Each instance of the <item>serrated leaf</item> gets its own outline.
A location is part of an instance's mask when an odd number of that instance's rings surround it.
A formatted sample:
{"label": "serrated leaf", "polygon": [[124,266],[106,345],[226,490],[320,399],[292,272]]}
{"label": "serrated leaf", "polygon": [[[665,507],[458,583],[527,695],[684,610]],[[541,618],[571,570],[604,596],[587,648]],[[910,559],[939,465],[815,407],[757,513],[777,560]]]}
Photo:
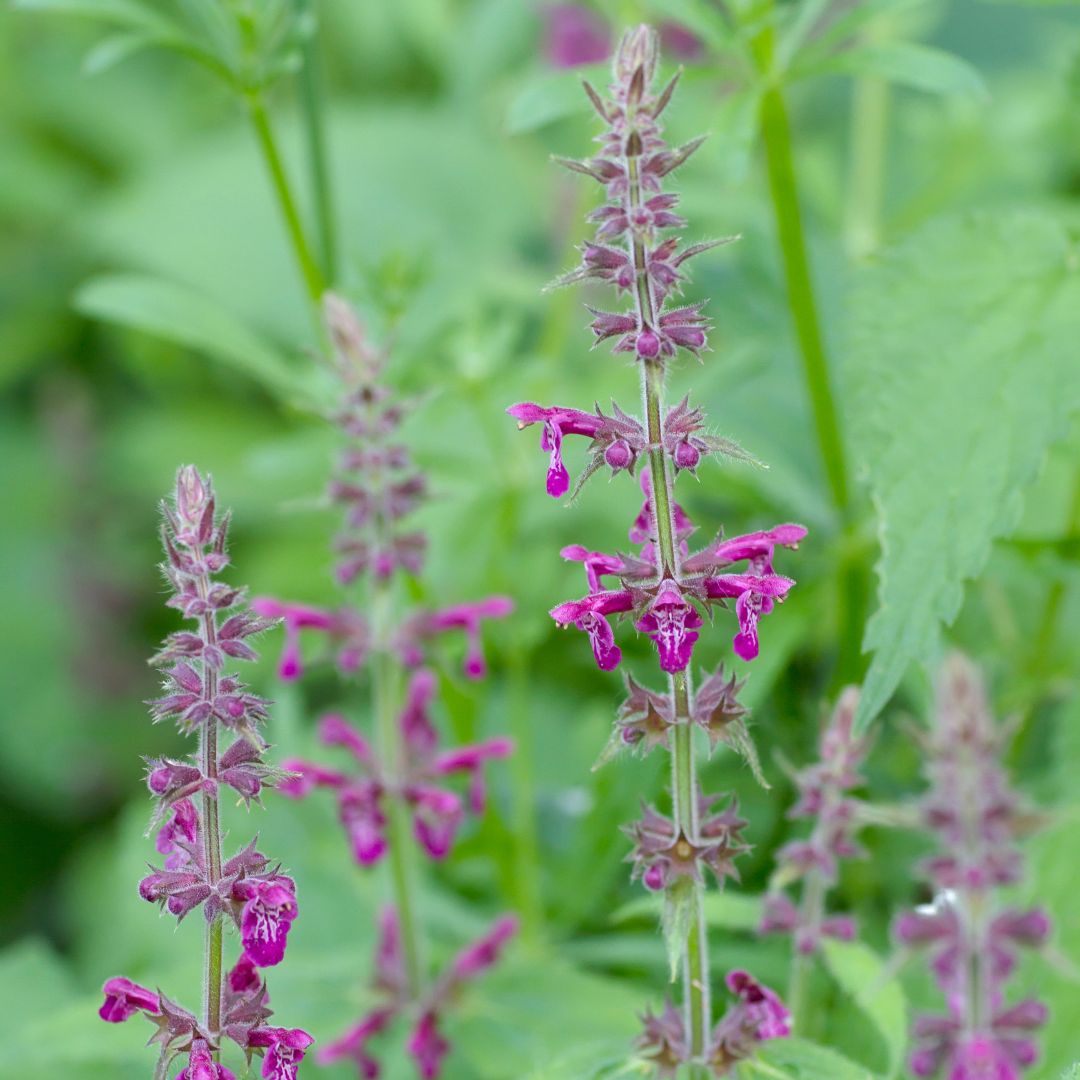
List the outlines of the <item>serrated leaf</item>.
{"label": "serrated leaf", "polygon": [[269,390],[290,401],[305,400],[310,396],[312,382],[304,379],[273,346],[215,300],[185,285],[150,276],[124,274],[105,276],[91,280],[80,289],[75,298],[75,306],[82,313],[145,332],[198,351],[255,379]]}
{"label": "serrated leaf", "polygon": [[772,1080],[873,1080],[874,1073],[852,1061],[834,1050],[802,1039],[790,1037],[770,1040],[761,1045],[756,1058],[749,1059],[745,1064],[750,1075],[768,1077]]}
{"label": "serrated leaf", "polygon": [[986,87],[977,69],[961,57],[943,50],[909,41],[887,41],[864,45],[838,54],[821,63],[798,69],[794,74],[800,77],[823,74],[827,72],[874,75],[896,84],[936,94],[986,96]]}
{"label": "serrated leaf", "polygon": [[951,623],[960,610],[964,582],[981,572],[994,539],[1006,535],[1016,522],[1026,485],[1080,403],[1080,365],[1077,361],[1077,312],[1080,308],[1077,250],[1058,222],[1046,214],[1020,213],[970,214],[929,225],[866,271],[856,293],[848,359],[852,447],[864,467],[879,514],[878,609],[868,624],[863,648],[874,653],[859,702],[855,727],[861,732],[887,702],[912,661],[929,657],[937,644],[941,623]]}
{"label": "serrated leaf", "polygon": [[889,1065],[887,1075],[891,1077],[896,1075],[902,1066],[907,1042],[907,1015],[905,998],[899,982],[873,950],[862,943],[825,940],[823,946],[825,963],[831,975],[875,1026],[886,1046]]}

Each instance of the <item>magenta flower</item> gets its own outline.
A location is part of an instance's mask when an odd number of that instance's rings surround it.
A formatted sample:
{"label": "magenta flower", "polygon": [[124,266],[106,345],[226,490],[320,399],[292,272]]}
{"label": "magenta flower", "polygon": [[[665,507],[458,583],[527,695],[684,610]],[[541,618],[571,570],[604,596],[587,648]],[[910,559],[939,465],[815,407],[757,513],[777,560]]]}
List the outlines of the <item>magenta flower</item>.
{"label": "magenta flower", "polygon": [[267,1080],[296,1080],[299,1064],[304,1058],[306,1050],[314,1041],[311,1035],[300,1029],[287,1029],[272,1027],[260,1027],[249,1033],[248,1046],[252,1048],[266,1048],[260,1075]]}
{"label": "magenta flower", "polygon": [[437,1029],[438,1018],[435,1012],[424,1012],[413,1029],[406,1045],[408,1052],[416,1061],[419,1074],[425,1080],[432,1080],[439,1075],[443,1060],[450,1049],[450,1045]]}
{"label": "magenta flower", "polygon": [[[286,642],[279,668],[279,677],[287,681],[300,677],[304,670],[299,645],[299,629],[309,627],[322,631],[337,648],[337,667],[344,673],[353,673],[365,663],[371,649],[370,628],[362,616],[349,609],[331,612],[304,605],[290,604],[266,596],[252,600],[252,609],[269,618],[281,618],[286,628]],[[405,664],[415,667],[424,661],[424,645],[437,635],[456,629],[464,629],[468,646],[464,666],[465,675],[474,679],[482,677],[487,672],[480,639],[481,621],[486,618],[504,618],[512,612],[514,603],[507,597],[493,596],[477,602],[455,605],[445,609],[419,612],[404,620],[398,630],[393,645]]]}
{"label": "magenta flower", "polygon": [[298,913],[295,897],[295,886],[290,878],[276,875],[268,879],[241,879],[232,889],[233,898],[244,901],[240,923],[241,935],[246,957],[254,964],[260,967],[274,966],[283,960],[289,930]]}
{"label": "magenta flower", "polygon": [[104,1021],[118,1023],[125,1021],[140,1011],[152,1015],[160,1014],[161,1008],[158,994],[123,977],[115,977],[107,980],[103,987],[105,999],[98,1013]]}
{"label": "magenta flower", "polygon": [[647,443],[645,431],[640,422],[626,414],[614,403],[611,416],[605,415],[597,405],[595,414],[559,407],[547,408],[531,403],[520,403],[507,408],[507,413],[517,419],[519,430],[538,423],[543,424],[540,446],[550,457],[547,479],[547,493],[556,498],[561,497],[570,487],[569,474],[562,460],[562,444],[564,435],[582,435],[590,438],[590,459],[581,482],[603,465],[610,467],[613,473],[633,470]]}
{"label": "magenta flower", "polygon": [[443,1062],[451,1047],[438,1028],[440,1018],[448,1002],[461,987],[493,966],[519,927],[514,916],[502,916],[485,935],[459,953],[450,966],[415,1002],[410,999],[401,948],[400,926],[395,909],[387,908],[382,912],[372,988],[383,1000],[343,1035],[318,1053],[318,1062],[323,1065],[349,1058],[357,1065],[361,1078],[371,1080],[379,1075],[379,1066],[369,1047],[372,1039],[380,1035],[411,1005],[417,1006],[418,1017],[410,1032],[406,1045],[423,1080],[432,1080],[439,1075]]}
{"label": "magenta flower", "polygon": [[[769,533],[751,534],[685,557],[682,576],[677,580],[668,575],[657,581],[650,506],[647,502],[630,529],[631,541],[643,545],[638,558],[608,555],[575,545],[562,549],[563,557],[584,563],[591,594],[578,601],[568,601],[549,612],[558,625],[573,625],[588,634],[598,666],[604,671],[618,667],[622,655],[606,616],[634,611],[636,630],[648,634],[657,646],[662,670],[671,673],[687,669],[703,620],[697,606],[707,607],[710,602],[735,599],[739,630],[734,639],[735,652],[748,661],[758,654],[757,624],[760,616],[771,611],[776,600],[782,600],[795,582],[772,572],[772,548],[778,543],[793,547],[806,533],[802,526],[781,526]],[[694,531],[691,521],[677,505],[674,518],[683,538]],[[719,573],[720,569],[742,559],[750,562],[747,574]],[[619,590],[601,590],[600,585],[604,576],[619,576],[625,588]],[[764,540],[774,534],[781,539]]]}
{"label": "magenta flower", "polygon": [[457,604],[415,617],[407,622],[398,637],[398,647],[406,663],[414,665],[423,661],[417,642],[454,629],[463,629],[466,635],[467,649],[463,669],[469,679],[483,679],[487,671],[481,640],[482,619],[500,619],[508,617],[514,610],[513,602],[508,597],[495,595],[475,602]]}
{"label": "magenta flower", "polygon": [[726,978],[727,987],[738,996],[744,1007],[744,1014],[748,1022],[753,1025],[757,1039],[762,1041],[783,1037],[791,1033],[790,1014],[774,991],[759,983],[745,971],[737,970],[729,973]]}
{"label": "magenta flower", "polygon": [[283,793],[302,798],[318,786],[336,790],[341,820],[350,836],[355,859],[365,867],[379,862],[386,851],[384,798],[402,798],[412,811],[415,837],[431,858],[440,860],[448,854],[467,806],[456,793],[439,786],[444,777],[463,773],[470,779],[468,808],[477,815],[484,810],[483,768],[486,762],[508,756],[513,748],[510,739],[498,738],[440,753],[437,734],[427,711],[435,690],[435,676],[425,668],[413,673],[405,705],[400,715],[401,765],[396,777],[389,776],[368,742],[339,715],[325,716],[319,729],[323,743],[332,746],[344,746],[352,753],[359,770],[352,774],[331,770],[317,764],[300,761],[287,762],[285,766],[297,775],[282,787]]}

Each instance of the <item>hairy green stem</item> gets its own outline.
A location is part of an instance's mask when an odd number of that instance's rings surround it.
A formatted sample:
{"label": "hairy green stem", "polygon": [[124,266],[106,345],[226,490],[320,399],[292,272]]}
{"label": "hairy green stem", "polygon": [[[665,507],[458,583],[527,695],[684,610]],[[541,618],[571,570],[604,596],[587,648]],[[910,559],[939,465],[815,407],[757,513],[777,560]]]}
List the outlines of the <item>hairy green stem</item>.
{"label": "hairy green stem", "polygon": [[311,21],[310,32],[304,37],[301,51],[302,65],[299,75],[301,105],[311,186],[314,198],[317,232],[324,278],[333,285],[337,277],[337,251],[334,207],[329,172],[324,119],[324,112],[318,49],[318,21],[313,0],[294,0],[294,5],[299,17]]}
{"label": "hairy green stem", "polygon": [[375,716],[379,755],[387,772],[388,786],[392,789],[387,800],[387,845],[393,897],[398,920],[409,997],[416,1000],[423,986],[423,972],[419,938],[413,903],[415,876],[412,842],[405,807],[397,790],[402,770],[404,749],[397,715],[400,702],[399,671],[394,657],[386,644],[392,593],[388,585],[377,585],[373,604],[376,630],[376,649],[371,663],[372,700]]}
{"label": "hairy green stem", "polygon": [[[208,883],[212,889],[222,877],[222,843],[217,780],[218,772],[218,721],[212,713],[199,728],[199,760],[201,771],[208,782],[204,787],[201,798],[203,849]],[[204,954],[203,991],[204,1025],[216,1041],[221,1029],[223,965],[223,920],[220,911],[206,925]],[[215,645],[217,641],[217,619],[215,610],[211,608],[202,615],[202,635],[205,645]],[[203,662],[203,700],[214,701],[218,691],[218,673]],[[198,592],[203,601],[209,596],[209,578],[204,574],[197,579]]]}
{"label": "hairy green stem", "polygon": [[509,757],[513,784],[511,813],[514,838],[514,891],[515,905],[521,917],[522,937],[530,942],[541,937],[544,918],[541,885],[539,874],[540,858],[536,816],[535,779],[533,773],[533,728],[530,715],[531,698],[528,666],[524,647],[518,642],[510,651],[511,731],[516,751]]}
{"label": "hairy green stem", "polygon": [[307,239],[299,211],[263,101],[256,92],[247,98],[249,116],[284,220],[294,254],[309,298],[315,310],[319,310],[326,284],[322,271],[314,257]]}

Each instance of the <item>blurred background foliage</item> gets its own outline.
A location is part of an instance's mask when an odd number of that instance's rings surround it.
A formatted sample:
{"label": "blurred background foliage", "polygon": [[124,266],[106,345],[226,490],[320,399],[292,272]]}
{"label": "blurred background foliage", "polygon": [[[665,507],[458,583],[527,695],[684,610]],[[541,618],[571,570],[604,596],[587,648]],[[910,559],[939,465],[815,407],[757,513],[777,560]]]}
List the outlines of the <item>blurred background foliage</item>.
{"label": "blurred background foliage", "polygon": [[[550,153],[584,156],[595,128],[573,72],[556,71],[544,53],[544,9],[526,0],[319,0],[317,39],[278,2],[248,4],[271,47],[232,53],[229,80],[204,55],[160,48],[161,28],[124,29],[120,0],[28,0],[0,15],[0,306],[0,556],[5,580],[2,631],[0,998],[8,1030],[2,1076],[146,1076],[148,1053],[94,1016],[100,982],[118,971],[170,989],[196,985],[198,927],[163,924],[134,892],[148,850],[139,757],[178,749],[173,732],[149,726],[142,701],[156,690],[144,657],[171,626],[157,575],[156,503],[183,461],[208,469],[235,516],[232,578],[259,592],[330,603],[330,515],[319,501],[336,436],[318,415],[317,332],[244,102],[266,105],[306,219],[314,214],[297,103],[296,51],[315,46],[324,83],[340,284],[378,336],[394,335],[393,379],[424,400],[408,431],[438,495],[425,512],[433,556],[415,595],[443,603],[504,591],[519,605],[515,619],[488,637],[494,677],[480,688],[462,682],[454,655],[443,664],[443,722],[458,735],[512,731],[521,745],[486,816],[429,883],[422,903],[442,956],[506,906],[523,912],[527,932],[509,962],[469,993],[451,1026],[453,1077],[585,1077],[622,1060],[642,1005],[657,1002],[666,967],[652,908],[634,905],[618,825],[664,785],[660,760],[624,760],[592,773],[620,693],[576,634],[557,634],[545,612],[580,586],[559,546],[617,549],[637,501],[624,484],[596,480],[570,509],[545,498],[535,434],[519,435],[502,411],[515,400],[634,403],[636,375],[625,361],[589,351],[580,294],[539,292],[572,258],[596,191],[550,164]],[[680,495],[696,520],[735,534],[786,519],[806,522],[812,536],[783,566],[800,585],[763,630],[763,656],[746,673],[756,738],[773,787],[765,793],[731,754],[707,765],[708,786],[735,788],[751,822],[742,893],[715,902],[715,969],[745,964],[778,987],[788,978],[786,948],[751,933],[792,794],[776,758],[807,762],[825,706],[868,662],[850,642],[876,607],[872,572],[883,539],[882,610],[871,631],[880,722],[869,769],[871,798],[892,806],[920,791],[918,750],[905,726],[926,716],[928,682],[939,625],[988,670],[1000,714],[1016,718],[1010,759],[1024,789],[1049,809],[1025,888],[1058,922],[1057,962],[1035,961],[1018,981],[1038,984],[1054,1010],[1037,1076],[1057,1076],[1080,1052],[1080,918],[1074,900],[1080,849],[1077,548],[1080,301],[1070,280],[1051,296],[1040,289],[1073,271],[1080,178],[1080,14],[1073,6],[965,1],[835,4],[842,17],[865,14],[854,50],[801,41],[782,72],[808,243],[850,477],[850,508],[838,510],[822,461],[796,346],[756,118],[766,85],[724,33],[709,0],[598,3],[613,26],[644,17],[680,23],[700,35],[669,120],[673,140],[711,134],[678,179],[692,235],[743,237],[698,261],[692,295],[709,297],[717,328],[704,366],[680,363],[672,380],[770,469],[709,465]],[[357,1013],[382,881],[351,866],[329,808],[269,798],[257,826],[301,882],[302,915],[271,989],[279,1015],[327,1040]],[[850,1075],[888,1074],[904,1037],[904,997],[868,1012],[851,998],[878,962],[862,954],[817,973],[815,1037],[857,1063]],[[860,913],[870,946],[885,955],[889,914],[923,898],[912,872],[924,841],[902,830],[872,828],[869,859],[847,868],[841,902]],[[284,754],[307,751],[316,712],[349,696],[325,669],[287,690],[274,682],[271,640],[257,680],[278,702],[269,736]],[[770,1075],[847,1076],[836,1059],[781,1060]],[[122,33],[107,39],[79,7],[119,11]],[[915,963],[899,977],[909,1001],[934,1000]],[[702,665],[728,656],[726,631],[703,639]],[[780,6],[793,42],[807,0]],[[647,671],[640,641],[627,646],[628,668]]]}

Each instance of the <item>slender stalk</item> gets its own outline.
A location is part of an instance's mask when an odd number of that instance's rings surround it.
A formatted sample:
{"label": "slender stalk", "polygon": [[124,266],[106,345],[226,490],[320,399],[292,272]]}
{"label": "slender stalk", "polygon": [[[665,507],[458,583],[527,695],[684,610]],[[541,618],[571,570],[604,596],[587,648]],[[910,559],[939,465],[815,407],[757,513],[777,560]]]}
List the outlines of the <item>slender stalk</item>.
{"label": "slender stalk", "polygon": [[[845,239],[849,256],[855,259],[865,258],[877,248],[880,242],[882,209],[886,178],[887,136],[890,91],[888,82],[879,76],[867,74],[855,78],[852,86],[848,190],[846,205]],[[884,41],[890,33],[890,19],[880,16],[870,22],[864,32],[864,40],[872,43]]]}
{"label": "slender stalk", "polygon": [[[663,369],[660,361],[641,360],[641,381],[649,447],[651,495],[661,578],[678,574],[679,566],[674,524],[670,466],[663,445],[662,417],[663,401]],[[690,1033],[690,1051],[693,1058],[703,1058],[711,1026],[710,983],[706,928],[703,916],[703,884],[693,881],[694,913],[683,948],[682,960],[686,1030]],[[697,793],[690,714],[690,676],[684,671],[670,677],[676,719],[672,742],[672,769],[675,824],[681,838],[692,844],[697,840]],[[657,307],[647,270],[647,254],[644,240],[637,230],[630,230],[629,250],[635,270],[635,301],[640,326],[655,328]],[[643,203],[638,157],[626,156],[628,182],[627,207],[631,215]],[[687,1070],[691,1080],[707,1077],[705,1068],[692,1063]]]}
{"label": "slender stalk", "polygon": [[[393,789],[387,801],[387,841],[392,890],[400,929],[402,952],[410,997],[417,998],[424,983],[419,939],[413,903],[415,872],[409,825],[400,793]],[[399,699],[399,674],[394,657],[386,643],[389,611],[392,599],[391,589],[384,584],[376,586],[374,601],[376,648],[371,667],[373,709],[375,715],[379,754],[394,789],[401,774],[403,749],[397,718]]]}
{"label": "slender stalk", "polygon": [[518,643],[510,650],[510,688],[511,696],[510,723],[516,751],[509,759],[513,782],[511,813],[514,838],[514,889],[515,905],[521,917],[522,937],[532,943],[542,936],[544,915],[539,869],[540,855],[536,815],[535,779],[533,773],[533,732],[529,675],[525,649]]}
{"label": "slender stalk", "polygon": [[[837,410],[831,386],[808,257],[793,161],[791,131],[786,105],[781,88],[770,81],[762,95],[759,108],[759,122],[765,150],[770,193],[781,251],[789,305],[812,409],[815,431],[826,477],[834,505],[843,513],[848,509],[850,497],[845,454]],[[771,63],[773,33],[770,29],[757,38],[756,47],[762,71],[767,72]]]}
{"label": "slender stalk", "polygon": [[309,298],[317,311],[326,288],[326,281],[308,243],[298,208],[272,128],[261,97],[254,93],[248,96],[248,112],[286,227],[295,257]]}
{"label": "slender stalk", "polygon": [[328,283],[333,284],[337,277],[336,231],[334,225],[334,209],[329,172],[325,134],[323,101],[318,50],[318,22],[313,0],[294,0],[294,6],[300,18],[311,20],[311,32],[304,38],[301,51],[302,65],[299,75],[301,104],[311,185],[315,206],[316,222],[323,274]]}
{"label": "slender stalk", "polygon": [[[662,376],[659,364],[642,361],[643,383],[650,448],[652,498],[662,575],[678,573],[668,461],[662,449]],[[672,782],[675,822],[680,838],[694,845],[698,839],[697,788],[690,710],[690,681],[688,673],[684,671],[670,676],[675,715],[672,743]],[[686,1028],[690,1035],[690,1050],[695,1058],[703,1057],[711,1027],[710,981],[706,927],[703,914],[703,884],[694,881],[694,912],[683,949],[682,961]],[[692,1064],[688,1073],[692,1080],[708,1075],[702,1068]]]}
{"label": "slender stalk", "polygon": [[[202,791],[202,836],[208,883],[212,889],[222,876],[222,840],[216,779],[218,774],[218,720],[212,713],[200,727],[199,746],[200,768],[209,782]],[[223,953],[223,923],[221,914],[217,913],[206,925],[203,990],[204,1024],[209,1033],[216,1037],[221,1030]],[[215,610],[209,608],[202,617],[202,637],[207,646],[217,642],[217,619]],[[218,673],[203,662],[203,700],[212,701],[217,697]],[[204,573],[197,581],[199,596],[205,600],[209,592],[209,578]]]}

